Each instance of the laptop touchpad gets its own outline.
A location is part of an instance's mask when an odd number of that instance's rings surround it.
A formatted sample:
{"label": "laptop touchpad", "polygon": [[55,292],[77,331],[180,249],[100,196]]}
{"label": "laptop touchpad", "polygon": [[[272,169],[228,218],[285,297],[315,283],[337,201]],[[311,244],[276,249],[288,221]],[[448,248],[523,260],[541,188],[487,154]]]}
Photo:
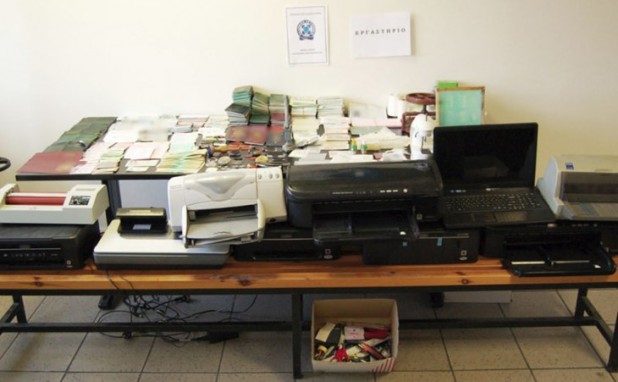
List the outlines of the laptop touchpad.
{"label": "laptop touchpad", "polygon": [[496,215],[498,222],[505,223],[512,223],[525,222],[527,219],[528,213],[523,211],[518,211],[516,212],[505,212],[497,213]]}
{"label": "laptop touchpad", "polygon": [[480,222],[491,223],[496,221],[496,219],[494,213],[489,212],[487,213],[476,213],[472,214],[473,216],[473,220],[476,222]]}

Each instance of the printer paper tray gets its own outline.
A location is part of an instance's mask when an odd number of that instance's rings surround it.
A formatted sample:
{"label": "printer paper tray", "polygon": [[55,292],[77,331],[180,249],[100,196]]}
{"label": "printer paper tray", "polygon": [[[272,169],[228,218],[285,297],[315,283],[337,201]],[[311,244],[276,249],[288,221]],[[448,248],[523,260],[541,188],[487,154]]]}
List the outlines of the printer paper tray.
{"label": "printer paper tray", "polygon": [[408,212],[401,211],[360,212],[352,213],[330,214],[317,215],[314,219],[313,236],[316,242],[330,241],[334,240],[345,241],[359,241],[371,239],[394,239],[411,238],[418,235],[418,227],[413,218],[409,216]]}
{"label": "printer paper tray", "polygon": [[530,247],[517,251],[508,251],[503,261],[504,266],[518,276],[554,276],[577,275],[594,275],[613,274],[616,270],[615,265],[611,257],[599,245],[594,247],[558,246],[553,247],[547,246]]}

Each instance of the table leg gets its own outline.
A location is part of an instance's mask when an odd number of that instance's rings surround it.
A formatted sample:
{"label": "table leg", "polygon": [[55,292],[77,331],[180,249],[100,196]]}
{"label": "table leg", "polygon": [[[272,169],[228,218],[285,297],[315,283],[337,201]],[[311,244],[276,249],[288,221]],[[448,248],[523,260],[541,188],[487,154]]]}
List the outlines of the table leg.
{"label": "table leg", "polygon": [[303,316],[302,301],[302,294],[298,293],[294,293],[291,295],[292,301],[292,335],[293,337],[292,342],[293,350],[292,348],[293,364],[293,374],[295,379],[299,379],[303,377],[302,373],[301,364],[302,329]]}
{"label": "table leg", "polygon": [[108,197],[110,205],[106,212],[107,223],[109,224],[115,217],[116,212],[118,208],[122,206],[120,190],[119,181],[114,179],[110,180],[105,180],[101,182],[106,185],[107,189]]}
{"label": "table leg", "polygon": [[[107,224],[109,225],[115,217],[117,210],[122,206],[119,182],[117,179],[109,179],[101,181],[107,188],[108,197],[109,201],[109,207],[106,211],[106,216]],[[100,299],[98,305],[99,309],[106,310],[110,310],[114,308],[114,299],[113,295],[103,295]]]}
{"label": "table leg", "polygon": [[13,301],[12,305],[7,312],[2,318],[3,323],[7,323],[11,321],[16,316],[18,323],[27,323],[27,319],[25,311],[25,308],[22,295],[18,294],[13,294],[12,297]]}
{"label": "table leg", "polygon": [[607,367],[610,372],[614,372],[618,371],[618,314],[616,319],[613,333],[612,340],[610,344],[610,351],[608,359]]}
{"label": "table leg", "polygon": [[585,305],[582,299],[582,297],[588,296],[587,295],[588,289],[586,288],[579,288],[578,291],[575,309],[574,316],[575,317],[583,317],[583,315],[585,311]]}

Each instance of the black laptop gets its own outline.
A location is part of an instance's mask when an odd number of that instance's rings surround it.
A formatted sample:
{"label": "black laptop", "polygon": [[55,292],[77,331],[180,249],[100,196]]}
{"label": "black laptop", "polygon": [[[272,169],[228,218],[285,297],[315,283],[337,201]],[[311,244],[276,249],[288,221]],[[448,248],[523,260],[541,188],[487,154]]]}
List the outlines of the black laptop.
{"label": "black laptop", "polygon": [[434,128],[434,157],[443,178],[444,191],[440,204],[444,225],[448,228],[464,228],[503,225],[546,223],[554,221],[555,216],[535,186],[535,173],[538,127],[537,123],[519,123],[515,124],[491,124],[468,126],[447,126]]}

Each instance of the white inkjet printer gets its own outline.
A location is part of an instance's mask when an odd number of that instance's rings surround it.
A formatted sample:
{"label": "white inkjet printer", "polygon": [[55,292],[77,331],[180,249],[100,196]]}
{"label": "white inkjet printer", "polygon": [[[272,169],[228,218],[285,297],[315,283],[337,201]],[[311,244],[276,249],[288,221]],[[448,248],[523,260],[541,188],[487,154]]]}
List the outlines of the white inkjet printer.
{"label": "white inkjet printer", "polygon": [[172,231],[181,232],[186,247],[224,242],[230,244],[241,244],[261,240],[266,223],[272,222],[285,221],[287,217],[283,191],[283,178],[280,166],[254,169],[235,169],[202,173],[171,178],[168,183],[169,221]]}
{"label": "white inkjet printer", "polygon": [[66,193],[20,192],[16,184],[8,184],[0,189],[0,223],[14,223],[21,224],[25,223],[38,224],[76,224],[80,225],[93,224],[105,211],[110,206],[105,185],[94,185],[84,184],[75,186]]}
{"label": "white inkjet printer", "polygon": [[543,177],[538,180],[537,185],[540,191],[557,218],[572,220],[601,221],[618,221],[618,156],[602,155],[563,155],[550,158],[549,162]]}

